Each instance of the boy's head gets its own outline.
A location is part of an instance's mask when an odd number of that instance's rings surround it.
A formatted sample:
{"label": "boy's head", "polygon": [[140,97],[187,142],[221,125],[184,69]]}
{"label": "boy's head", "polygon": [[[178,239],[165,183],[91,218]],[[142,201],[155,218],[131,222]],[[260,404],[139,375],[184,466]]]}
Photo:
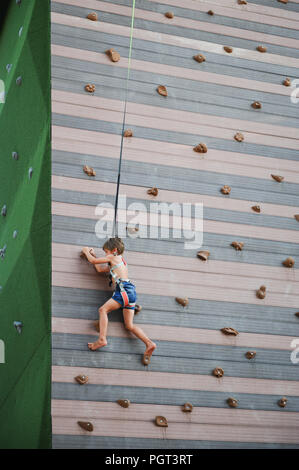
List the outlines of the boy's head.
{"label": "boy's head", "polygon": [[116,237],[114,238],[110,238],[105,242],[103,246],[103,250],[106,252],[113,252],[117,251],[117,254],[120,255],[124,252],[125,247],[123,242],[120,238]]}

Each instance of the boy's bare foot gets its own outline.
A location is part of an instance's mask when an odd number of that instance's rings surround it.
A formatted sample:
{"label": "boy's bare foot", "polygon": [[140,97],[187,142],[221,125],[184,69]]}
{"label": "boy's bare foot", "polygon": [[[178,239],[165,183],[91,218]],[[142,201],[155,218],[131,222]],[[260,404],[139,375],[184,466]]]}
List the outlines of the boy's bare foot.
{"label": "boy's bare foot", "polygon": [[143,356],[143,363],[144,365],[148,365],[150,363],[151,357],[151,356],[153,352],[156,348],[156,344],[154,342],[150,341],[150,342],[147,346],[147,347]]}
{"label": "boy's bare foot", "polygon": [[102,340],[98,340],[92,343],[88,343],[88,346],[90,350],[94,350],[93,351],[98,349],[107,345],[107,341]]}

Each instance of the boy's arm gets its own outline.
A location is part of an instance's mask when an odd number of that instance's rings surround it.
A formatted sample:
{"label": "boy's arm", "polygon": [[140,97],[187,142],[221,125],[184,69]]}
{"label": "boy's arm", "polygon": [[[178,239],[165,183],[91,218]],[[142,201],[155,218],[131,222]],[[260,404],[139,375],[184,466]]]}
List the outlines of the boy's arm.
{"label": "boy's arm", "polygon": [[[111,256],[112,255],[108,255],[104,257],[98,258],[96,258],[89,253],[89,250],[86,246],[82,251],[85,255],[88,260],[91,264],[100,264],[109,263]],[[108,270],[110,269],[107,266]]]}

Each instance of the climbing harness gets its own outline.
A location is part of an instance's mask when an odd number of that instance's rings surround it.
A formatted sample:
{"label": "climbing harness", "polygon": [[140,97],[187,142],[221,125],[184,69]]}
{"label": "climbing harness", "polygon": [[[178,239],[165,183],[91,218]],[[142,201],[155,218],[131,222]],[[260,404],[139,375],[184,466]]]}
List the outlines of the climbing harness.
{"label": "climbing harness", "polygon": [[125,101],[123,118],[121,138],[120,155],[119,159],[119,163],[117,183],[117,187],[115,200],[114,215],[113,227],[112,232],[112,237],[118,236],[118,232],[116,224],[117,216],[118,203],[119,191],[120,179],[123,147],[124,131],[127,106],[128,87],[130,76],[131,57],[132,51],[133,32],[134,26],[135,4],[135,0],[132,0],[132,14],[131,18],[130,39],[129,51],[128,64],[126,84]]}
{"label": "climbing harness", "polygon": [[123,265],[127,264],[123,257],[121,262],[115,265],[110,268],[110,285],[112,285],[112,279],[114,280],[115,284],[119,286],[121,297],[122,295],[123,303],[123,307],[132,307],[136,304],[132,304],[129,302],[129,298],[123,284],[125,282],[130,282],[130,280],[128,279],[119,278],[113,271],[117,268]]}

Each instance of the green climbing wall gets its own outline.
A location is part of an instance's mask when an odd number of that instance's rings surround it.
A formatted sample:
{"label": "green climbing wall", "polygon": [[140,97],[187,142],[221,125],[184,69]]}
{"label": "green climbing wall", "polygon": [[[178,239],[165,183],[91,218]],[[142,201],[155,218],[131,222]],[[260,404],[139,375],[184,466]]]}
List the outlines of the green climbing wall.
{"label": "green climbing wall", "polygon": [[[51,250],[50,179],[50,58],[49,0],[15,1],[11,0],[3,18],[0,36],[0,79],[5,88],[5,102],[0,104],[0,126],[1,136],[0,159],[0,211],[6,206],[6,215],[0,215],[0,319],[0,448],[51,448],[50,387],[51,374],[50,271]],[[14,325],[15,320],[22,322],[23,327],[20,335]],[[19,155],[13,158],[13,151]]]}

